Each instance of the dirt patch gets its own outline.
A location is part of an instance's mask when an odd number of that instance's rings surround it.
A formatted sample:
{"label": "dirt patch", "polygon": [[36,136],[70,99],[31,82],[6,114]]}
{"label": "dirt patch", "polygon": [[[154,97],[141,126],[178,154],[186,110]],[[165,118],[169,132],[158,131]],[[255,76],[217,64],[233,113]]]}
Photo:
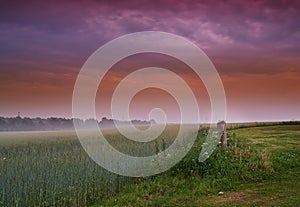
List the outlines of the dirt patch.
{"label": "dirt patch", "polygon": [[227,195],[225,191],[225,194],[221,196],[213,196],[214,203],[218,204],[218,203],[222,205],[222,203],[238,203],[243,204],[241,203],[248,204],[257,204],[257,206],[269,206],[281,200],[283,200],[283,198],[280,199],[280,198],[272,196],[257,194],[240,192],[232,193],[228,193]]}
{"label": "dirt patch", "polygon": [[242,200],[248,196],[250,196],[244,193],[233,193],[226,195],[226,192],[225,194],[221,196],[217,196],[216,199],[216,203],[227,202],[238,201]]}

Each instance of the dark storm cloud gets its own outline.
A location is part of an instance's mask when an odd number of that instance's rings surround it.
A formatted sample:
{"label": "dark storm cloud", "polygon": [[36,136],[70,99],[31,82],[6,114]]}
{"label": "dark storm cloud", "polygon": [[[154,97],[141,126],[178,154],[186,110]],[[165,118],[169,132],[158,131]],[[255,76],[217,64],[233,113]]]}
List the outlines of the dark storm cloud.
{"label": "dark storm cloud", "polygon": [[170,32],[181,35],[188,38],[205,50],[217,64],[221,64],[221,70],[234,72],[232,68],[243,70],[243,72],[256,72],[277,70],[272,66],[256,69],[245,67],[240,67],[241,61],[223,66],[221,60],[226,59],[225,63],[230,62],[229,60],[267,57],[267,61],[273,58],[283,58],[298,57],[300,53],[299,45],[300,37],[300,7],[298,1],[154,1],[61,1],[57,4],[37,1],[11,2],[7,1],[0,6],[0,42],[1,70],[7,70],[11,68],[43,70],[48,71],[60,71],[66,68],[73,68],[73,72],[77,72],[88,56],[105,42],[121,35],[133,32],[148,30],[156,30]]}

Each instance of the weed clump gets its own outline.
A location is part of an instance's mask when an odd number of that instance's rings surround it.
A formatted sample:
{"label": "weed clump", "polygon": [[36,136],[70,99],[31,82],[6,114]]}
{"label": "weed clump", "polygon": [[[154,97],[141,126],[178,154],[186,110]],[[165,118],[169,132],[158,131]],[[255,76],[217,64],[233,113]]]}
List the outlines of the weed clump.
{"label": "weed clump", "polygon": [[265,150],[260,149],[242,140],[238,140],[234,134],[229,134],[228,146],[226,147],[218,146],[210,157],[202,163],[197,160],[207,133],[206,131],[200,131],[195,144],[185,158],[171,169],[168,173],[173,174],[171,175],[178,174],[184,176],[200,176],[205,180],[209,180],[212,185],[233,187],[234,184],[238,182],[258,182],[271,176],[274,171],[268,152]]}

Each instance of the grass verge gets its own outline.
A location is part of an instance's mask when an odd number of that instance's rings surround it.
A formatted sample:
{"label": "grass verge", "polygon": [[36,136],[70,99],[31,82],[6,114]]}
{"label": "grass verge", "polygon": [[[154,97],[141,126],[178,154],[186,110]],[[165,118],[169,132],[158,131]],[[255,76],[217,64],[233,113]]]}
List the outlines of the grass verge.
{"label": "grass verge", "polygon": [[[228,132],[230,140],[229,145],[226,149],[218,147],[210,158],[203,163],[197,161],[203,140],[205,137],[205,132],[201,131],[197,140],[192,149],[182,161],[168,171],[162,174],[148,178],[136,179],[135,183],[127,185],[118,193],[112,196],[104,198],[92,206],[96,206],[190,206],[299,206],[300,202],[300,198],[298,195],[298,189],[300,189],[300,149],[299,145],[300,129],[300,125],[283,125],[279,126],[265,126],[233,129]],[[217,194],[221,191],[225,193],[222,196]]]}

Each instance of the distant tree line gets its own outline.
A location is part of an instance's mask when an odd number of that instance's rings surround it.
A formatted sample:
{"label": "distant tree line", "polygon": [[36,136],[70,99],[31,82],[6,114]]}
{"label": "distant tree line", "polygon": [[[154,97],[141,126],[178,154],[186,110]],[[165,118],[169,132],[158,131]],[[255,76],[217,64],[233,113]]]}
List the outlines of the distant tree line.
{"label": "distant tree line", "polygon": [[100,121],[93,119],[82,120],[80,119],[76,119],[58,118],[54,117],[43,119],[45,118],[27,118],[29,117],[22,118],[19,116],[15,117],[0,117],[0,131],[35,131],[68,130],[74,130],[74,122],[76,122],[78,127],[79,126],[82,128],[89,128],[89,126],[92,126],[91,123],[95,124],[102,128],[111,128],[115,127],[115,122],[122,126],[127,126],[131,123],[137,126],[141,125],[145,125],[156,124],[154,120],[148,121],[135,120],[129,121],[122,121],[104,118]]}

